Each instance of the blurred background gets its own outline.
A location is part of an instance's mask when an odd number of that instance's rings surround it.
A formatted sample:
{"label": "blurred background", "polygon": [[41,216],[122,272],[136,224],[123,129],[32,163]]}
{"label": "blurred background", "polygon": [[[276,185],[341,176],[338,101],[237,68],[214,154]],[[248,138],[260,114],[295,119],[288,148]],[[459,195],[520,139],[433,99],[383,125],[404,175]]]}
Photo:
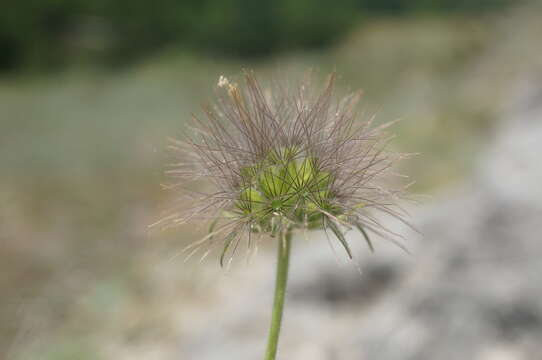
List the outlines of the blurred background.
{"label": "blurred background", "polygon": [[381,122],[399,119],[393,149],[421,154],[400,167],[416,181],[413,191],[429,195],[417,206],[407,205],[423,237],[399,227],[413,256],[377,239],[377,255],[370,255],[357,235],[349,236],[356,250],[356,261],[346,263],[340,250],[334,255],[320,232],[295,245],[279,359],[476,359],[485,360],[534,359],[542,353],[542,244],[540,234],[542,220],[542,5],[538,1],[486,0],[287,0],[267,1],[245,0],[159,0],[4,0],[0,20],[0,359],[255,359],[263,356],[274,278],[274,244],[267,244],[248,265],[243,256],[227,270],[220,269],[215,257],[183,262],[182,247],[205,233],[192,226],[169,231],[150,231],[148,225],[159,219],[170,194],[161,190],[168,137],[179,136],[185,120],[211,99],[219,75],[236,78],[244,67],[256,70],[262,80],[279,70],[296,77],[312,67],[321,78],[334,69],[339,73],[339,93],[360,89],[365,93],[362,108]]}

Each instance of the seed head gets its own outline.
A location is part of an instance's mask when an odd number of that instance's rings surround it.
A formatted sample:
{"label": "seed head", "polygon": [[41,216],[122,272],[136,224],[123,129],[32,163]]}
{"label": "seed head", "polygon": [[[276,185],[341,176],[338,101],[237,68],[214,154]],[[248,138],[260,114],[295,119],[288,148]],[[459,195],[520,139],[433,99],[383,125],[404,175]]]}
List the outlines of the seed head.
{"label": "seed head", "polygon": [[[309,79],[292,86],[279,82],[271,83],[269,88],[262,88],[252,72],[245,72],[240,86],[221,76],[217,88],[217,100],[214,106],[204,108],[205,118],[193,117],[191,132],[182,140],[173,140],[172,148],[179,161],[166,173],[184,190],[179,200],[187,210],[175,212],[163,220],[163,224],[178,225],[198,218],[210,221],[209,235],[187,247],[194,253],[206,247],[205,256],[216,243],[222,245],[221,265],[227,253],[232,257],[241,241],[247,241],[250,248],[263,237],[272,238],[282,232],[297,229],[321,229],[333,233],[351,258],[351,251],[344,235],[345,231],[353,227],[359,230],[373,251],[373,246],[367,234],[371,232],[395,241],[393,233],[381,224],[375,215],[383,213],[404,221],[405,214],[397,204],[404,188],[395,189],[388,186],[392,163],[404,155],[388,152],[385,148],[390,138],[384,131],[390,124],[372,127],[372,118],[366,121],[358,119],[357,106],[361,94],[357,92],[338,100],[333,93],[336,76],[331,74],[321,90],[313,90]],[[191,182],[210,183],[210,190],[203,192],[185,189]]]}

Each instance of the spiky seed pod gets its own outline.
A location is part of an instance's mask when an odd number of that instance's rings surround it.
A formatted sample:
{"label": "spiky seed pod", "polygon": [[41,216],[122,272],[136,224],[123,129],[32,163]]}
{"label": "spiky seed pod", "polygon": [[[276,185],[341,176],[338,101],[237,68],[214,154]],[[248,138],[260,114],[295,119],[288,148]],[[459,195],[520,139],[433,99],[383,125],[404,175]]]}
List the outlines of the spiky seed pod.
{"label": "spiky seed pod", "polygon": [[222,243],[221,265],[227,253],[233,256],[239,243],[245,239],[250,246],[263,236],[273,237],[282,231],[296,229],[321,229],[333,233],[351,258],[351,252],[343,232],[352,227],[359,229],[372,251],[373,247],[368,235],[368,231],[395,240],[392,233],[377,220],[376,213],[384,213],[404,221],[404,213],[398,205],[398,200],[404,189],[386,188],[392,164],[403,155],[385,151],[389,138],[384,131],[390,124],[373,127],[372,120],[359,121],[356,107],[360,98],[359,92],[338,100],[332,95],[336,76],[332,73],[320,91],[313,91],[309,79],[292,87],[280,82],[274,83],[267,89],[263,89],[252,72],[244,72],[243,84],[230,83],[224,76],[219,79],[217,90],[218,96],[214,106],[204,108],[205,118],[193,117],[192,132],[182,140],[173,140],[172,148],[180,159],[167,173],[182,187],[191,182],[210,182],[213,190],[203,193],[193,191],[185,192],[179,200],[182,204],[191,203],[183,212],[175,212],[163,220],[164,224],[177,225],[199,217],[211,221],[209,235],[187,247],[193,251],[218,243]]}

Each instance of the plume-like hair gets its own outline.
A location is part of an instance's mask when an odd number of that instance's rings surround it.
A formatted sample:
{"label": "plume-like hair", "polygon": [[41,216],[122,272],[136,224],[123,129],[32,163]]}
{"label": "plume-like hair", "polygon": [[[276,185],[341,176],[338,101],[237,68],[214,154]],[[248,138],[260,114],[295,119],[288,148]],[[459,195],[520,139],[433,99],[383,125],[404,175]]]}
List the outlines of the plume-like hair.
{"label": "plume-like hair", "polygon": [[[181,192],[178,202],[183,210],[175,211],[159,222],[167,226],[183,224],[194,219],[204,219],[210,222],[209,232],[204,238],[186,247],[192,254],[200,250],[206,255],[214,244],[222,244],[221,265],[226,255],[232,257],[241,241],[247,241],[250,247],[263,236],[273,237],[284,230],[321,228],[334,234],[351,257],[351,251],[344,235],[344,229],[357,228],[372,251],[374,249],[368,233],[373,233],[389,239],[404,248],[395,234],[381,223],[378,214],[386,214],[405,222],[406,214],[398,204],[405,187],[393,188],[388,178],[396,176],[391,170],[392,164],[405,155],[387,151],[386,147],[391,137],[385,131],[391,123],[373,127],[373,117],[367,120],[359,119],[358,106],[361,93],[354,93],[341,99],[334,97],[335,73],[329,76],[323,87],[313,89],[310,76],[292,86],[280,81],[272,82],[269,87],[262,87],[252,72],[245,71],[240,85],[220,76],[217,88],[217,100],[213,106],[204,108],[204,117],[193,116],[189,133],[181,140],[172,140],[172,148],[177,160],[166,173],[174,180],[173,188]],[[205,192],[199,184],[203,182],[210,184]]]}

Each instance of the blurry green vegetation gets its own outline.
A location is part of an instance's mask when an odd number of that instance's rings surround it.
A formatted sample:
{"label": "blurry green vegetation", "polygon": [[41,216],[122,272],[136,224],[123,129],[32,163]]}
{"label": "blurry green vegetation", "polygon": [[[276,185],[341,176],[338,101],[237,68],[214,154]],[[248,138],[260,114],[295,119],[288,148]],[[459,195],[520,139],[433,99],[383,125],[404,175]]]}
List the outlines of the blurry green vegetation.
{"label": "blurry green vegetation", "polygon": [[462,1],[452,0],[282,0],[271,1],[259,0],[165,0],[158,1],[128,0],[5,0],[0,11],[0,70],[27,69],[55,69],[69,64],[84,62],[108,64],[119,64],[129,62],[155,50],[170,46],[236,57],[249,57],[269,55],[280,51],[298,48],[318,48],[332,43],[357,24],[372,16],[380,14],[400,15],[424,12],[475,12],[500,8],[511,0]]}

